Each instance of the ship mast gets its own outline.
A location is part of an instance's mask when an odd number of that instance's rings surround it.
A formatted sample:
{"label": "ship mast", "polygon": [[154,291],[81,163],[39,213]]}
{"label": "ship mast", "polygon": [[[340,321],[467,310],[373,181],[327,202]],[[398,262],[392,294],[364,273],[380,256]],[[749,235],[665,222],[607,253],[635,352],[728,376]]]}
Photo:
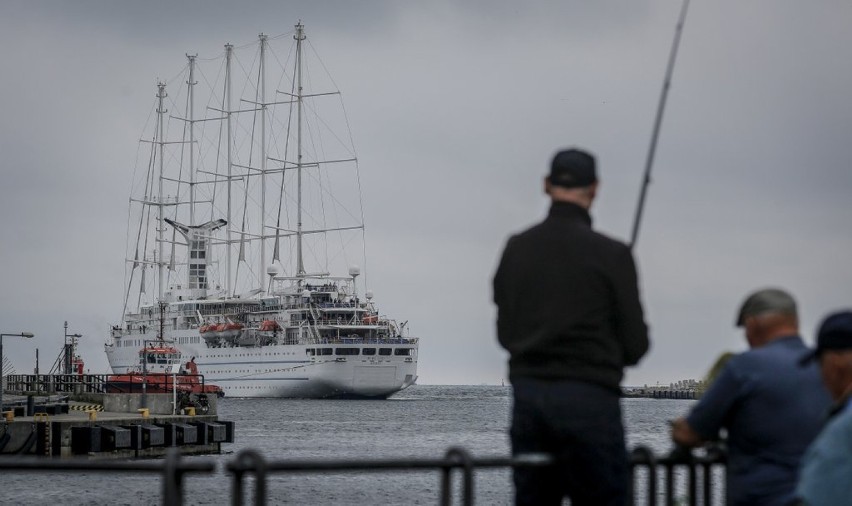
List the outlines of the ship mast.
{"label": "ship mast", "polygon": [[196,82],[194,79],[195,62],[197,55],[187,55],[189,66],[189,77],[187,82],[188,88],[188,100],[189,146],[189,172],[190,210],[189,225],[195,225],[195,184],[194,149],[195,148],[194,137],[194,89]]}
{"label": "ship mast", "polygon": [[258,271],[261,281],[261,293],[266,294],[265,284],[261,280],[266,268],[266,249],[265,245],[266,241],[265,228],[266,206],[266,175],[267,159],[266,136],[266,117],[267,113],[266,92],[266,66],[265,57],[267,42],[267,36],[261,32],[260,37],[261,95],[261,200],[260,231],[260,267]]}
{"label": "ship mast", "polygon": [[227,212],[226,218],[229,225],[226,229],[226,242],[227,248],[226,259],[227,265],[226,288],[226,293],[231,295],[232,257],[232,248],[231,229],[230,225],[232,221],[232,172],[233,168],[232,155],[232,97],[231,74],[231,65],[233,50],[233,44],[225,44],[226,64],[226,85],[227,135]]}
{"label": "ship mast", "polygon": [[303,236],[302,225],[302,112],[303,108],[302,83],[302,42],[305,38],[304,31],[304,27],[300,21],[296,26],[296,34],[294,38],[296,41],[296,64],[297,86],[297,160],[296,164],[297,174],[297,228],[296,232],[297,246],[297,262],[296,277],[302,277],[306,274],[304,269],[302,245]]}
{"label": "ship mast", "polygon": [[159,255],[156,261],[158,268],[158,299],[162,300],[164,292],[165,265],[164,261],[165,241],[164,235],[165,227],[163,184],[164,170],[164,146],[166,143],[164,137],[164,116],[167,111],[164,107],[164,100],[167,96],[165,90],[166,84],[163,82],[158,82],[158,106],[157,110],[159,127],[158,125],[159,168],[158,189],[157,203],[158,211],[158,225],[157,227]]}

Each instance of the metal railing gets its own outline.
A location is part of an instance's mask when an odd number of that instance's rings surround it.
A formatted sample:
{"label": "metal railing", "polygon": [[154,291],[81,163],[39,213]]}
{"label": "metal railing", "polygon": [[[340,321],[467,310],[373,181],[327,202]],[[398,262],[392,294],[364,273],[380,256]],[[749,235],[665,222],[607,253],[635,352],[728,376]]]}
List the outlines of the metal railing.
{"label": "metal railing", "polygon": [[[143,393],[143,383],[147,383],[146,389],[148,393],[152,393],[156,390],[172,391],[173,386],[173,375],[131,373],[121,375],[91,374],[18,375],[5,376],[6,390],[11,392],[52,394],[117,393]],[[196,385],[201,387],[201,392],[205,392],[205,379],[203,374],[176,374],[174,378],[178,390],[192,389]]]}
{"label": "metal railing", "polygon": [[[453,483],[453,471],[460,471],[461,505],[475,504],[474,469],[495,468],[544,467],[552,464],[551,456],[543,454],[531,454],[508,457],[475,458],[463,448],[451,447],[438,459],[331,459],[327,460],[313,459],[268,460],[255,449],[244,449],[223,466],[232,477],[230,497],[232,506],[244,505],[247,477],[254,477],[254,505],[267,505],[267,482],[269,475],[280,473],[358,472],[416,471],[435,470],[440,471],[440,488],[439,505],[448,506],[452,503]],[[630,491],[633,504],[664,505],[684,504],[708,506],[715,503],[724,504],[724,469],[726,458],[724,451],[717,448],[698,456],[688,450],[678,449],[665,456],[657,457],[649,448],[640,446],[632,451],[630,461],[631,470]],[[136,461],[58,460],[39,458],[0,458],[0,470],[34,472],[57,471],[82,471],[144,472],[162,475],[162,504],[169,506],[183,505],[183,475],[191,473],[213,473],[217,467],[215,461],[208,459],[181,460],[177,448],[169,449],[166,459],[155,461]]]}
{"label": "metal railing", "polygon": [[53,394],[64,393],[74,394],[87,393],[104,393],[107,379],[109,375],[101,374],[40,374],[36,375],[10,375],[6,377],[6,391]]}
{"label": "metal railing", "polygon": [[[631,452],[631,494],[634,504],[638,504],[636,485],[640,480],[639,470],[644,471],[643,490],[648,505],[663,504],[668,505],[683,504],[708,506],[714,504],[725,504],[724,471],[727,464],[727,455],[723,447],[716,445],[706,447],[703,454],[699,455],[687,448],[677,447],[667,455],[657,457],[648,447],[638,446]],[[664,474],[658,474],[661,468]]]}

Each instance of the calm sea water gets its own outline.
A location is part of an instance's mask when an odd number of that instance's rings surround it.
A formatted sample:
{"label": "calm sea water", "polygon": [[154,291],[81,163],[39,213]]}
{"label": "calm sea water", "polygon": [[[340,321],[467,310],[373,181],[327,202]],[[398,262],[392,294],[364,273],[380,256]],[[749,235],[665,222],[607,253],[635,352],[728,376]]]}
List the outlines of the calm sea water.
{"label": "calm sea water", "polygon": [[[203,457],[216,459],[221,467],[243,448],[258,448],[268,459],[305,458],[377,458],[400,457],[438,458],[451,446],[463,446],[475,456],[505,456],[511,452],[507,435],[511,404],[510,386],[415,386],[386,401],[287,400],[279,399],[221,399],[219,406],[219,418],[237,422],[236,443],[224,446],[228,454]],[[269,478],[269,504],[340,504],[432,505],[437,503],[440,479],[437,471],[380,472],[274,475]],[[135,505],[160,503],[160,478],[98,473],[72,474],[2,473],[0,477],[0,503],[30,505],[61,504],[66,505],[87,504]],[[624,416],[629,448],[642,443],[659,453],[670,450],[667,421],[685,413],[694,401],[676,400],[623,399]],[[188,504],[211,505],[229,504],[230,479],[224,472],[210,476],[190,476],[185,479],[185,499]],[[476,472],[476,498],[478,504],[512,504],[511,472],[506,470],[482,470]]]}

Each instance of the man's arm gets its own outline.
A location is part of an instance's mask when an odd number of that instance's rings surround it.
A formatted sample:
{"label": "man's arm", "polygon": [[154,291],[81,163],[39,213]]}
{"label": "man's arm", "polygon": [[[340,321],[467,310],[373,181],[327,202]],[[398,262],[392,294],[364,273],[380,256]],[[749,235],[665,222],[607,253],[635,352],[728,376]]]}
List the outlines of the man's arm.
{"label": "man's arm", "polygon": [[624,364],[629,366],[637,364],[649,349],[648,329],[644,319],[638,287],[638,278],[634,261],[629,248],[624,245],[619,262],[619,275],[614,284],[618,316],[616,320],[617,330],[622,346]]}
{"label": "man's arm", "polygon": [[686,417],[675,420],[672,424],[671,436],[674,442],[689,447],[698,446],[717,437],[719,431],[722,427],[732,408],[742,395],[741,381],[730,361],[728,361],[717,378]]}
{"label": "man's arm", "polygon": [[508,349],[508,338],[510,334],[508,312],[509,303],[508,299],[510,295],[506,287],[507,265],[511,254],[512,238],[510,238],[504,249],[493,280],[493,299],[497,307],[497,334],[498,340],[503,347]]}

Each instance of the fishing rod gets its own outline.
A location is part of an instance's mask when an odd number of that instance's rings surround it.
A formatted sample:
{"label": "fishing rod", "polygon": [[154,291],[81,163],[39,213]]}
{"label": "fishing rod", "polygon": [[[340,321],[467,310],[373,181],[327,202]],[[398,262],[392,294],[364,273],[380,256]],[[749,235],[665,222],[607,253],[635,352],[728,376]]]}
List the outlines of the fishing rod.
{"label": "fishing rod", "polygon": [[690,0],[684,0],[682,6],[671,49],[664,81],[658,106],[653,130],[645,167],[643,182],[641,188],[632,230],[630,245],[631,250],[636,245],[648,187],[651,181],[650,176],[665,107],[682,32]]}

